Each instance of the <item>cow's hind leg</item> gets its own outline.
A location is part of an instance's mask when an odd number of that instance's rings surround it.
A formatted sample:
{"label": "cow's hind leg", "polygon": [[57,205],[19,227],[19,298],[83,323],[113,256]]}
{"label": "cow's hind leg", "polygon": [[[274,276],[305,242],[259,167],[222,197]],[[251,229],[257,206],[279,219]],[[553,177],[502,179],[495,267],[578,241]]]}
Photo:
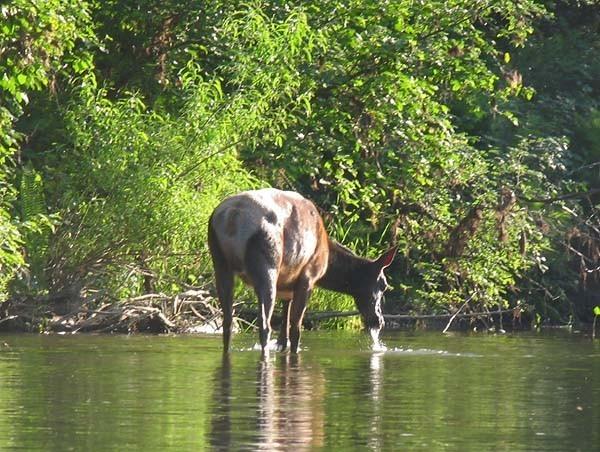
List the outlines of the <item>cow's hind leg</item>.
{"label": "cow's hind leg", "polygon": [[216,290],[222,311],[223,317],[223,350],[225,353],[229,351],[231,336],[231,330],[233,314],[233,297],[234,273],[229,266],[228,262],[221,249],[216,238],[214,231],[211,224],[208,233],[208,239],[215,275]]}
{"label": "cow's hind leg", "polygon": [[279,351],[285,351],[288,345],[289,329],[289,316],[291,300],[283,300],[282,315],[280,330],[277,342],[277,346]]}
{"label": "cow's hind leg", "polygon": [[297,282],[295,287],[289,315],[290,322],[289,323],[290,348],[292,353],[297,353],[301,334],[302,321],[306,309],[307,303],[312,291],[312,288],[308,281],[302,279]]}
{"label": "cow's hind leg", "polygon": [[260,341],[263,353],[266,351],[267,345],[270,339],[271,329],[271,319],[274,307],[276,295],[276,286],[278,275],[278,267],[281,255],[276,242],[269,234],[263,231],[257,231],[248,241],[245,256],[245,264],[246,272],[250,278],[259,302],[259,331]]}

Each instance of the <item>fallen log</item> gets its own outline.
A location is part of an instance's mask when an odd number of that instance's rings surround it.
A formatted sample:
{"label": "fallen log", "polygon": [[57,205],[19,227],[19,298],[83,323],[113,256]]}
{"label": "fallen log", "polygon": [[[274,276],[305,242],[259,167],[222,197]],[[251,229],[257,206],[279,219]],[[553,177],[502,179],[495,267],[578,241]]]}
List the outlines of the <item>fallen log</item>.
{"label": "fallen log", "polygon": [[[420,320],[427,319],[438,320],[449,319],[456,314],[449,314],[415,315],[384,315],[385,320]],[[517,310],[522,308],[512,308],[510,309],[500,310],[484,312],[476,312],[457,314],[455,318],[467,318],[486,317],[490,317],[496,315],[501,315],[509,313],[513,313]]]}
{"label": "fallen log", "polygon": [[[465,318],[488,317],[496,315],[500,315],[509,313],[513,313],[517,310],[522,308],[512,308],[510,309],[500,310],[485,312],[477,312],[457,314],[431,314],[427,315],[395,314],[384,314],[383,316],[385,320],[440,320],[449,319],[454,316],[457,318]],[[319,311],[319,312],[306,313],[307,320],[324,320],[334,318],[340,318],[360,315],[359,311]]]}

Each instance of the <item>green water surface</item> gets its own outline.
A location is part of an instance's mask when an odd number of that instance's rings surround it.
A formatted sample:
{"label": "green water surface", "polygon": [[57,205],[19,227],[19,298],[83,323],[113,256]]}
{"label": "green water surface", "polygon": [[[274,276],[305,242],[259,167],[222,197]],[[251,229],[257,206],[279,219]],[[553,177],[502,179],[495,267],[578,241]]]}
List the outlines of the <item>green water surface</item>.
{"label": "green water surface", "polygon": [[0,450],[90,451],[94,450],[324,450],[595,451],[600,449],[600,342],[575,334],[444,335],[437,333],[387,333],[382,336],[388,351],[373,353],[365,336],[357,332],[304,332],[301,355],[273,353],[264,361],[254,348],[255,334],[236,335],[231,355],[223,360],[220,336],[190,336],[0,335]]}

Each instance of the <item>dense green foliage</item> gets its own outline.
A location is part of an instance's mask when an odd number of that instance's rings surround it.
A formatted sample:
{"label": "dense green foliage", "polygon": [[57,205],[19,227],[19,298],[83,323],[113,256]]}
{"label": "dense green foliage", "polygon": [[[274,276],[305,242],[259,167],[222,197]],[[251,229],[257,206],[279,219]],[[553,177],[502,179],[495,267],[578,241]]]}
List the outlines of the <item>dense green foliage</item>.
{"label": "dense green foliage", "polygon": [[[29,231],[40,231],[48,223],[46,219],[38,217],[41,211],[23,211],[15,215],[10,214],[19,184],[15,180],[13,172],[15,161],[24,163],[19,153],[22,136],[14,127],[15,120],[21,116],[29,101],[30,93],[44,89],[52,90],[61,70],[75,73],[84,70],[89,60],[83,50],[86,41],[93,37],[87,6],[84,2],[76,1],[66,2],[58,0],[15,0],[0,7],[0,240],[0,301],[6,297],[7,285],[25,263],[22,248],[23,234]],[[28,173],[20,187],[24,193],[30,186]]]}
{"label": "dense green foliage", "polygon": [[[362,253],[373,255],[395,242],[402,252],[391,270],[395,289],[386,308],[391,311],[442,312],[469,303],[473,310],[532,304],[541,316],[563,321],[570,315],[589,316],[585,289],[598,284],[600,230],[598,212],[600,144],[598,7],[594,2],[514,0],[255,2],[108,1],[58,0],[47,2],[21,0],[1,7],[0,52],[0,115],[3,138],[0,216],[2,231],[0,294],[12,280],[12,295],[64,293],[93,300],[112,299],[153,291],[173,292],[205,283],[211,271],[205,243],[206,218],[224,195],[249,187],[269,184],[298,191],[313,199],[322,209],[332,235]],[[322,307],[349,308],[351,301],[319,293],[314,300]]]}

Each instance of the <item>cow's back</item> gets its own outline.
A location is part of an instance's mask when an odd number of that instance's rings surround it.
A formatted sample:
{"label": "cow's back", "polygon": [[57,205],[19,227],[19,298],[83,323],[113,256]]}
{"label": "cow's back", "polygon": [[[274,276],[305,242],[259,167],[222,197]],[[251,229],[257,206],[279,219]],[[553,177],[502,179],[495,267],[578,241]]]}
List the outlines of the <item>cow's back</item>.
{"label": "cow's back", "polygon": [[260,235],[263,246],[268,246],[278,262],[277,270],[279,274],[277,285],[280,292],[286,292],[290,290],[298,276],[309,270],[311,278],[320,278],[326,269],[328,251],[326,235],[322,220],[313,203],[294,192],[267,188],[265,189],[243,192],[225,199],[214,211],[210,221],[210,226],[221,250],[234,271],[243,275],[247,272],[246,252],[249,244],[256,243],[253,239]]}

